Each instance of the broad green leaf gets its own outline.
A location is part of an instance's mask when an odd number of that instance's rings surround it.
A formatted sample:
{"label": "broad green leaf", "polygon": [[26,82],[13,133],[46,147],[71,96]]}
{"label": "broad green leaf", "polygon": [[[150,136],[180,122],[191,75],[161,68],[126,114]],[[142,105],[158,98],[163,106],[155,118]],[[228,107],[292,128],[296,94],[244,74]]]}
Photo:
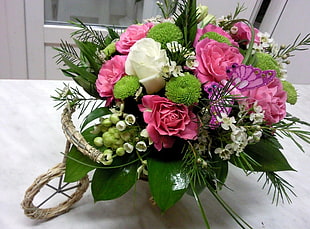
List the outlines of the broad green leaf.
{"label": "broad green leaf", "polygon": [[154,199],[156,203],[163,212],[174,205],[183,195],[186,191],[188,187],[189,183],[189,177],[185,172],[182,166],[182,160],[174,161],[163,161],[156,159],[152,158],[148,158],[147,162],[148,172],[148,177],[150,189]]}
{"label": "broad green leaf", "polygon": [[74,182],[79,180],[86,176],[88,172],[92,171],[96,167],[100,166],[101,165],[93,161],[88,157],[83,154],[79,151],[77,149],[75,146],[72,146],[70,151],[66,160],[66,162],[65,179],[64,177],[65,182]]}
{"label": "broad green leaf", "polygon": [[75,43],[78,47],[80,50],[81,60],[84,56],[86,58],[89,63],[90,67],[90,68],[94,70],[95,74],[98,74],[100,69],[101,65],[97,63],[95,59],[96,57],[95,53],[98,48],[98,46],[93,43],[84,41],[85,42],[82,42],[76,39],[73,39]]}
{"label": "broad green leaf", "polygon": [[225,182],[227,177],[228,171],[228,161],[221,160],[218,156],[218,160],[217,160],[213,163],[212,164],[212,168],[215,173],[217,180],[217,185],[220,189],[222,186]]}
{"label": "broad green leaf", "polygon": [[[99,166],[103,166],[102,165],[93,161],[88,157],[83,154],[74,146],[72,146],[67,158],[66,163],[65,181],[68,182],[73,182],[79,180],[85,176],[88,172],[94,169]],[[93,129],[93,127],[89,127],[88,129],[84,130],[81,134],[90,145],[94,145],[93,140],[97,135],[90,133]]]}
{"label": "broad green leaf", "polygon": [[89,124],[92,121],[107,114],[110,114],[111,113],[109,109],[110,108],[104,107],[100,107],[102,108],[98,108],[94,110],[86,116],[81,126],[82,131],[88,123]]}
{"label": "broad green leaf", "polygon": [[280,150],[281,146],[278,141],[274,138],[268,139],[261,139],[261,141],[253,145],[249,145],[245,148],[244,152],[258,163],[260,165],[251,164],[251,168],[245,164],[240,164],[236,157],[232,157],[231,162],[235,165],[242,168],[242,166],[248,170],[253,171],[260,171],[264,172],[279,171],[294,170],[290,165]]}
{"label": "broad green leaf", "polygon": [[86,80],[91,83],[95,83],[97,76],[89,72],[83,67],[78,66],[73,63],[68,59],[64,57],[62,58],[65,64],[70,68],[71,72],[74,72]]}
{"label": "broad green leaf", "polygon": [[124,194],[131,189],[131,188],[135,183],[137,179],[137,163],[117,169],[96,169],[92,179],[91,190],[95,201],[108,200],[116,199]]}

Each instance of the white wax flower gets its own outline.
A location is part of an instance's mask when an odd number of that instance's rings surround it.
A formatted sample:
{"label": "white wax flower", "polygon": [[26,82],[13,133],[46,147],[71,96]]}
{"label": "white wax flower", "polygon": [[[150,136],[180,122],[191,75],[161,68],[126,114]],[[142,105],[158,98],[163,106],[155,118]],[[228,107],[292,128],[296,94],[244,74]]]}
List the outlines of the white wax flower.
{"label": "white wax flower", "polygon": [[165,50],[161,49],[161,44],[150,38],[143,38],[135,43],[131,48],[125,63],[125,70],[126,74],[131,75],[135,75],[140,79],[140,83],[143,84],[148,94],[152,94],[157,92],[162,89],[165,85],[165,81],[161,74],[163,66],[165,66],[169,64],[168,58]]}

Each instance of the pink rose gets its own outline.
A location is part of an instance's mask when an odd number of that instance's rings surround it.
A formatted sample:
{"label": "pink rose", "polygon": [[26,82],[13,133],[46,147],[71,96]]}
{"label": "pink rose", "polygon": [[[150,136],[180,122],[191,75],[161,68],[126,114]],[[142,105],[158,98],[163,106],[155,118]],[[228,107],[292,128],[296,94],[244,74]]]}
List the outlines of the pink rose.
{"label": "pink rose", "polygon": [[145,23],[147,24],[139,25],[130,25],[122,35],[121,33],[120,40],[116,42],[116,50],[122,54],[128,54],[130,49],[135,43],[137,41],[141,39],[146,37],[147,33],[153,26],[153,24],[151,23]]}
{"label": "pink rose", "polygon": [[112,102],[113,98],[113,88],[115,84],[121,77],[125,75],[125,63],[127,56],[123,56],[117,55],[110,60],[109,60],[103,64],[99,72],[98,79],[97,77],[96,84],[96,88],[98,92],[101,97],[107,98],[106,102],[106,106],[107,106]]}
{"label": "pink rose", "polygon": [[155,95],[147,95],[142,98],[142,104],[139,105],[139,110],[143,112],[144,121],[148,124],[146,129],[151,139],[154,143],[155,148],[160,151],[163,148],[170,148],[173,146],[175,138],[172,136],[179,137],[185,139],[193,140],[197,138],[198,125],[195,114],[190,111],[187,106],[181,104],[177,104],[172,102],[166,98]]}
{"label": "pink rose", "polygon": [[[235,34],[232,34],[232,38],[236,41],[238,42],[243,41],[243,44],[247,45],[251,39],[251,29],[246,23],[242,22],[237,22],[239,23],[234,24],[234,29],[238,29],[237,30]],[[255,36],[254,43],[259,44],[260,42],[260,37],[256,34],[260,31],[255,28],[254,27]]]}
{"label": "pink rose", "polygon": [[277,77],[272,81],[268,85],[253,89],[242,92],[242,94],[248,98],[246,99],[248,104],[253,104],[256,100],[259,106],[260,105],[264,111],[264,118],[269,125],[276,123],[283,119],[286,115],[286,105],[287,93],[283,89],[281,81]]}
{"label": "pink rose", "polygon": [[206,38],[197,43],[196,50],[196,57],[198,62],[198,66],[196,72],[198,79],[203,83],[212,81],[219,82],[223,80],[227,80],[226,68],[234,63],[241,64],[243,57],[240,53],[238,49],[227,44],[218,42],[211,39]]}
{"label": "pink rose", "polygon": [[199,41],[200,37],[204,34],[208,32],[215,32],[223,36],[228,38],[233,46],[234,46],[238,47],[238,43],[235,42],[229,34],[220,27],[212,24],[209,24],[202,29],[197,29],[197,31],[194,43],[194,47],[196,47],[196,46]]}

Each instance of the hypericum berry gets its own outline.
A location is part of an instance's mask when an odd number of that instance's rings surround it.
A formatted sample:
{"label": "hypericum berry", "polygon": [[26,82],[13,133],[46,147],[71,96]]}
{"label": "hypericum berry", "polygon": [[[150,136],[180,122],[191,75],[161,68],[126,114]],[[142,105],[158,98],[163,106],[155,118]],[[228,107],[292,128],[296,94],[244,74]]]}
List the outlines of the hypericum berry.
{"label": "hypericum berry", "polygon": [[112,123],[110,119],[105,119],[102,121],[102,125],[105,127],[109,127],[113,124]]}
{"label": "hypericum berry", "polygon": [[116,155],[121,156],[123,156],[125,153],[125,149],[122,147],[120,147],[116,149]]}
{"label": "hypericum berry", "polygon": [[120,120],[118,115],[116,114],[112,114],[110,117],[110,121],[114,124],[115,124]]}
{"label": "hypericum berry", "polygon": [[104,145],[103,138],[101,137],[96,137],[95,139],[94,137],[94,142],[95,146],[100,147]]}

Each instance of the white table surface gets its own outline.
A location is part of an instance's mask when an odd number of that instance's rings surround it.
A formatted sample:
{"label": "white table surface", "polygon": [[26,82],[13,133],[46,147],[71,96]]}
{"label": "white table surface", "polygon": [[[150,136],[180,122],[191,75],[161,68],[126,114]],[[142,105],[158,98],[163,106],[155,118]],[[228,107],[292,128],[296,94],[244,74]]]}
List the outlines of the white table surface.
{"label": "white table surface", "polygon": [[[78,229],[82,228],[93,229],[99,228],[118,229],[157,229],[176,228],[185,229],[192,228],[196,229],[205,228],[199,211],[193,198],[186,195],[173,207],[162,215],[157,207],[150,204],[149,200],[150,194],[147,183],[139,181],[136,186],[121,198],[110,201],[94,203],[89,188],[81,200],[74,205],[73,209],[69,212],[46,222],[39,222],[28,218],[24,215],[20,205],[26,189],[31,185],[35,178],[63,160],[61,153],[64,149],[65,139],[62,133],[60,121],[61,111],[54,108],[55,103],[50,99],[50,95],[55,95],[54,90],[57,87],[63,88],[63,81],[35,81],[13,80],[0,80],[0,166],[1,170],[0,177],[1,186],[0,191],[0,229],[45,228],[71,228]],[[233,191],[225,189],[219,193],[227,201],[236,212],[255,228],[280,229],[309,228],[310,220],[310,168],[310,145],[304,145],[305,153],[300,152],[291,141],[286,140],[281,142],[285,149],[284,153],[291,164],[298,172],[284,172],[278,173],[294,186],[294,190],[298,197],[292,197],[293,204],[281,203],[277,206],[271,204],[272,196],[266,194],[267,190],[261,188],[264,182],[257,182],[258,175],[245,176],[241,170],[232,167],[228,177],[227,184]],[[210,223],[213,229],[234,229],[239,227],[215,200],[208,191],[204,191],[200,196]],[[310,85],[296,85],[300,97],[297,105],[288,107],[289,112],[302,119],[310,122]],[[72,81],[71,85],[76,86]]]}

